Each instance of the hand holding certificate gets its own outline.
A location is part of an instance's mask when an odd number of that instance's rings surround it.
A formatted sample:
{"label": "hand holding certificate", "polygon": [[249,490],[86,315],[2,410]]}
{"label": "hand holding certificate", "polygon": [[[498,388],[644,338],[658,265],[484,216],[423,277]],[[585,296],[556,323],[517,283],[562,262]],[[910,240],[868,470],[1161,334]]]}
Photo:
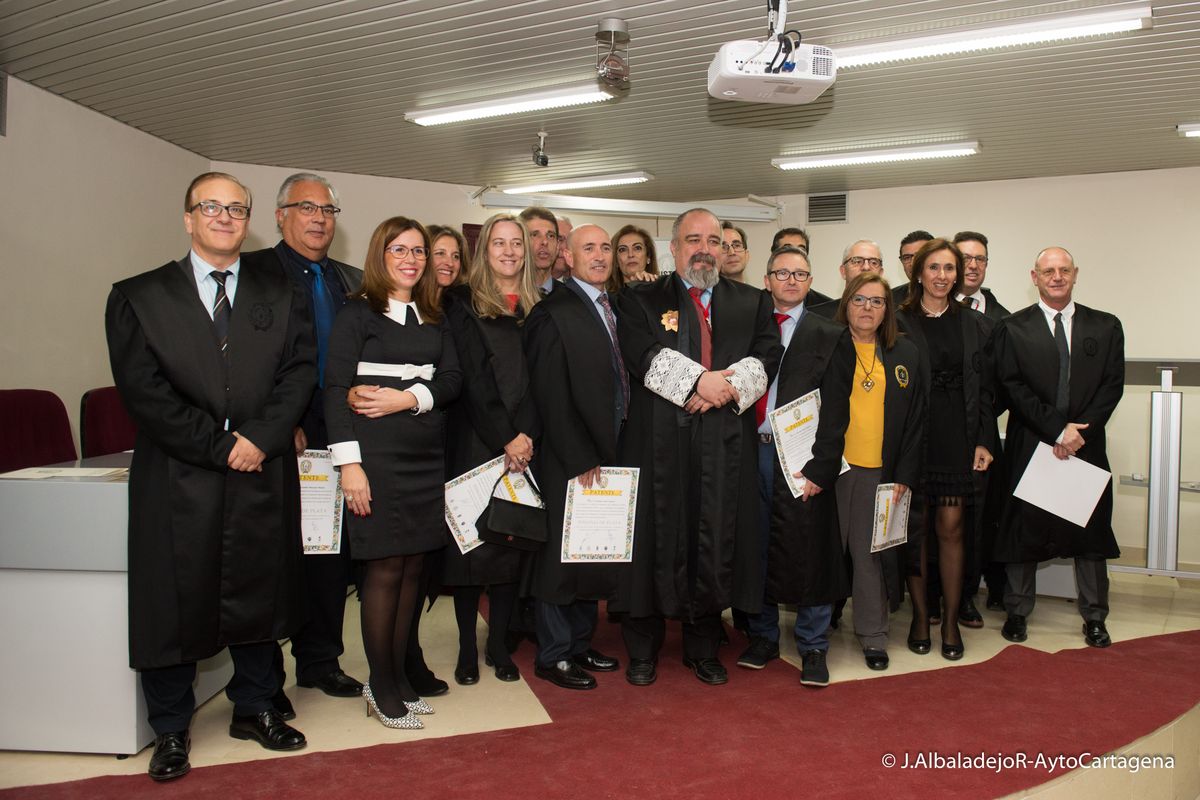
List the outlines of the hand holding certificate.
{"label": "hand holding certificate", "polygon": [[479,538],[476,522],[486,507],[494,489],[497,494],[519,504],[543,507],[541,500],[525,480],[518,474],[504,474],[505,456],[500,456],[453,479],[445,484],[445,519],[455,542],[464,555],[484,543]]}
{"label": "hand holding certificate", "polygon": [[330,450],[305,450],[298,458],[300,478],[302,542],[305,554],[340,554],[342,524],[342,496],[339,473],[333,468]]}
{"label": "hand holding certificate", "polygon": [[563,526],[561,563],[586,562],[630,562],[632,557],[637,492],[640,470],[636,468],[602,467],[590,487],[584,487],[576,478],[568,481]]}
{"label": "hand holding certificate", "polygon": [[775,409],[769,416],[779,463],[794,498],[801,497],[805,482],[804,478],[795,476],[811,458],[819,420],[820,398],[819,389],[807,394]]}
{"label": "hand holding certificate", "polygon": [[870,552],[875,553],[907,542],[907,530],[912,491],[906,491],[897,503],[894,498],[896,483],[883,483],[877,487],[875,502],[875,513]]}

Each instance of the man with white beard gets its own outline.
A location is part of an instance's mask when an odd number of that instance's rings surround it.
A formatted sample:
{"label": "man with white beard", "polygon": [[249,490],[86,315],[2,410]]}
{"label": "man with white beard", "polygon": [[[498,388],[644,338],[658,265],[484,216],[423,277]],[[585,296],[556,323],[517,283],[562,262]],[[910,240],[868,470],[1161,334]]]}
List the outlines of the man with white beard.
{"label": "man with white beard", "polygon": [[757,438],[753,408],[775,375],[783,351],[770,296],[761,290],[721,277],[718,266],[723,244],[721,223],[709,210],[698,208],[683,213],[674,222],[670,248],[677,270],[652,282],[627,285],[618,302],[618,337],[632,388],[625,441],[636,443],[630,458],[641,470],[632,564],[624,565],[611,611],[623,612],[623,635],[630,659],[626,678],[633,685],[653,684],[667,616],[682,621],[684,665],[708,685],[726,683],[728,674],[716,656],[721,634],[721,611],[733,605],[755,614],[763,603],[763,581],[758,542]]}

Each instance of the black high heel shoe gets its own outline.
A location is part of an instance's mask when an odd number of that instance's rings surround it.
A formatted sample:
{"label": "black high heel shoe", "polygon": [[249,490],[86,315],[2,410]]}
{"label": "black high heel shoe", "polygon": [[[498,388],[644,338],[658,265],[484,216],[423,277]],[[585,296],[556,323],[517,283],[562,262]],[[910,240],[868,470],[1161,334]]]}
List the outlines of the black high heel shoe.
{"label": "black high heel shoe", "polygon": [[913,621],[910,625],[910,629],[907,640],[908,648],[914,653],[920,655],[925,655],[930,653],[931,649],[931,639],[927,637],[922,639],[915,638],[914,634],[916,623],[915,617]]}
{"label": "black high heel shoe", "polygon": [[490,667],[494,667],[495,675],[497,679],[507,682],[514,682],[520,679],[520,675],[519,670],[515,664],[496,664],[491,656],[485,654],[485,664]]}
{"label": "black high heel shoe", "polygon": [[946,642],[946,627],[944,623],[942,626],[942,635],[941,652],[943,657],[948,660],[955,661],[962,659],[965,651],[960,632],[955,624],[955,632],[958,634],[959,642],[956,644]]}

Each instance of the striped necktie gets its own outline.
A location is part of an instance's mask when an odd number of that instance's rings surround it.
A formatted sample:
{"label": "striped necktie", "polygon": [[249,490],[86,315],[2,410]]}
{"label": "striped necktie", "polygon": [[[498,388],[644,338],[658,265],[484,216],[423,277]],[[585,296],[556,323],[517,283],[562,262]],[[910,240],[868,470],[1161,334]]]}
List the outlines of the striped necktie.
{"label": "striped necktie", "polygon": [[213,306],[212,315],[214,328],[222,354],[226,356],[228,345],[228,338],[231,316],[231,305],[228,298],[225,285],[228,273],[224,271],[214,270],[209,274],[217,284],[217,290]]}

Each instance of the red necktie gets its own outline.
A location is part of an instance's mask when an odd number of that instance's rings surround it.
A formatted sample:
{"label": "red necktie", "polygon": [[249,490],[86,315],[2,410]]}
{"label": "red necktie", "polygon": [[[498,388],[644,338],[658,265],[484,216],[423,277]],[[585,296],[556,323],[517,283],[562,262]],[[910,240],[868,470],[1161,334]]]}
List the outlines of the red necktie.
{"label": "red necktie", "polygon": [[[756,430],[761,427],[766,418],[768,400],[769,396],[769,386],[768,390],[760,397],[756,403]],[[790,317],[786,314],[774,312],[774,318],[782,334],[782,325]]]}
{"label": "red necktie", "polygon": [[712,350],[711,331],[710,326],[709,307],[705,306],[701,299],[702,291],[699,287],[692,287],[688,290],[699,313],[701,348],[701,365],[707,370],[711,370]]}

